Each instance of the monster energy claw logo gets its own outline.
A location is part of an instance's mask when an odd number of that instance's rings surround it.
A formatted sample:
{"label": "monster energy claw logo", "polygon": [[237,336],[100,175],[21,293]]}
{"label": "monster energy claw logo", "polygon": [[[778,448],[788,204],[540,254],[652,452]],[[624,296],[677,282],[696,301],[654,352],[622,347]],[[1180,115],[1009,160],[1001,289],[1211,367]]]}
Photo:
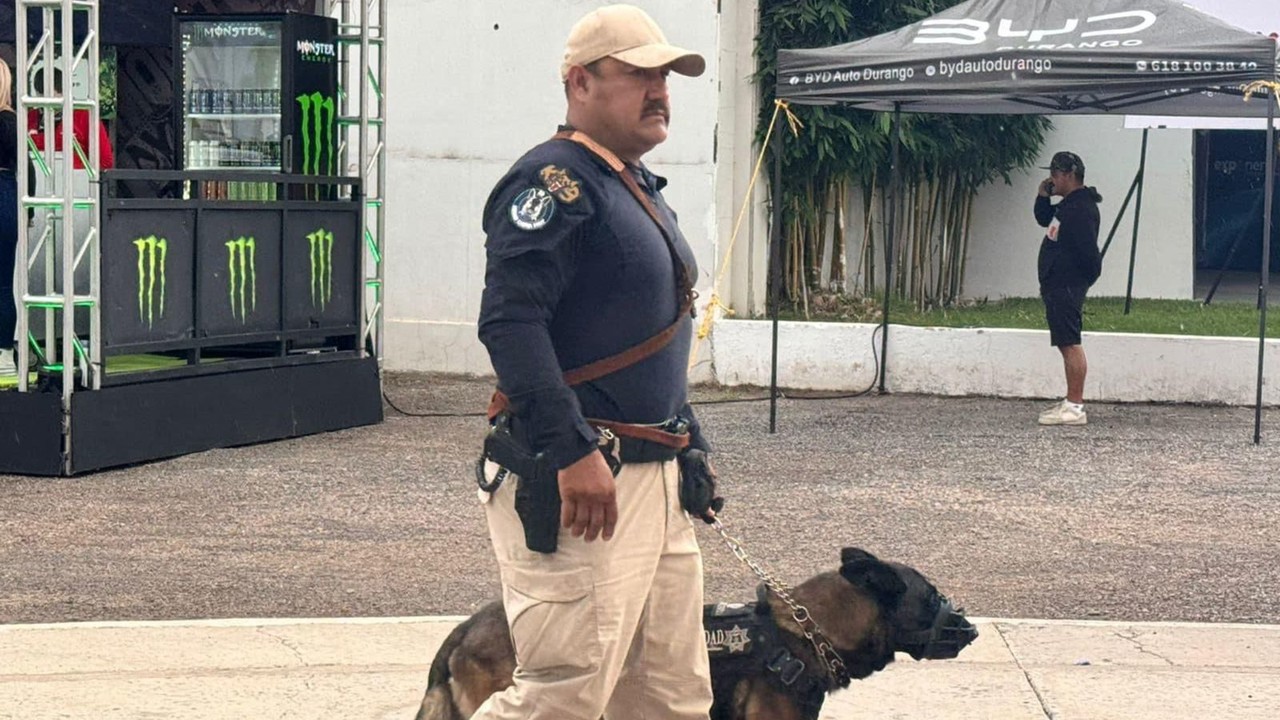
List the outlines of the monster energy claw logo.
{"label": "monster energy claw logo", "polygon": [[[321,175],[323,170],[328,170],[323,174],[334,175],[336,160],[334,144],[334,122],[335,106],[334,99],[316,92],[309,94],[303,94],[295,97],[301,108],[301,131],[303,151],[302,174]],[[323,162],[327,151],[327,164]]]}
{"label": "monster energy claw logo", "polygon": [[333,266],[332,253],[334,241],[334,234],[321,228],[306,236],[310,246],[311,293],[312,305],[323,311],[332,298],[332,286]]}
{"label": "monster energy claw logo", "polygon": [[[140,238],[133,241],[137,251],[138,306],[140,323],[145,323],[149,329],[154,325],[158,300],[159,317],[163,318],[165,311],[166,267],[168,239],[152,236],[145,238]],[[156,297],[157,278],[159,282],[159,298]]]}
{"label": "monster energy claw logo", "polygon": [[248,313],[256,310],[256,240],[252,237],[241,237],[225,243],[228,249],[228,275],[230,304],[233,317],[238,317],[242,323],[246,322]]}

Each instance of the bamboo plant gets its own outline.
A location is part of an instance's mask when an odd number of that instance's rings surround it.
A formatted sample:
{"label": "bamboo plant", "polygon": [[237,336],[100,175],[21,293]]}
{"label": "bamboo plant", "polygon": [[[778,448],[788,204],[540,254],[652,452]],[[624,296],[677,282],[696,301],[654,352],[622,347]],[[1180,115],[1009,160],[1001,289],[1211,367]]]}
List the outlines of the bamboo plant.
{"label": "bamboo plant", "polygon": [[[820,292],[876,293],[883,285],[886,241],[894,266],[893,288],[900,297],[911,299],[919,309],[949,306],[962,297],[975,196],[981,187],[1000,178],[1009,183],[1012,170],[1030,166],[1039,153],[1050,123],[1041,116],[902,115],[902,190],[896,197],[889,192],[891,115],[836,106],[792,106],[805,125],[800,138],[786,138],[782,160],[784,250],[780,300],[807,312],[810,296]],[[896,29],[955,5],[958,0],[760,0],[760,26],[756,41],[757,79],[762,98],[757,138],[762,141],[772,115],[777,49],[820,47],[849,42]],[[894,238],[883,237],[890,206],[895,204],[899,217]],[[847,209],[860,202],[864,221],[855,228],[849,227]],[[858,240],[852,273],[848,271],[845,237]]]}

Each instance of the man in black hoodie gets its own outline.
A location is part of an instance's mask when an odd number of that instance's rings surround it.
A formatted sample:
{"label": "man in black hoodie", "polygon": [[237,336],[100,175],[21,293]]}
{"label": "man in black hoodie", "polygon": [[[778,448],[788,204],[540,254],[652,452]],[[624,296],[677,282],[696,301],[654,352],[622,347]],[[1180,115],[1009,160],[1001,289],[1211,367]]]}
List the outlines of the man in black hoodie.
{"label": "man in black hoodie", "polygon": [[[1052,343],[1063,355],[1067,389],[1065,398],[1040,414],[1039,423],[1043,425],[1084,425],[1088,421],[1083,405],[1083,392],[1087,369],[1087,360],[1081,343],[1082,313],[1086,292],[1101,273],[1101,257],[1097,243],[1100,221],[1098,204],[1102,199],[1094,187],[1084,187],[1085,165],[1078,155],[1066,151],[1056,153],[1047,169],[1052,173],[1040,185],[1034,208],[1037,223],[1047,229],[1040,248],[1038,263],[1039,283]],[[1050,196],[1063,198],[1056,206],[1050,203]]]}

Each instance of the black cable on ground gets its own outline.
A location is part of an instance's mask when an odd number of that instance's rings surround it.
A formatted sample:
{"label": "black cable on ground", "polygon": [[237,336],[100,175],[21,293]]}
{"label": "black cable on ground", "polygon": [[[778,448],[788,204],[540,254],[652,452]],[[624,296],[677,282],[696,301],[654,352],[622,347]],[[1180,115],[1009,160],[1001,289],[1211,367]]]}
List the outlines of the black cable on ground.
{"label": "black cable on ground", "polygon": [[[880,361],[876,342],[876,334],[884,331],[884,324],[876,325],[871,338],[871,343],[874,362],[874,369],[872,382],[869,386],[862,390],[850,393],[826,394],[806,394],[800,395],[788,394],[779,390],[776,397],[795,400],[832,400],[858,398],[868,394],[875,389],[880,369]],[[761,397],[724,399],[690,402],[694,405],[704,405],[725,404],[741,402],[755,402],[766,401],[770,399],[768,395]]]}
{"label": "black cable on ground", "polygon": [[404,411],[393,402],[384,389],[382,396],[385,402],[394,410],[401,415],[409,417],[427,418],[476,417],[484,417],[488,413],[482,412],[458,413],[417,413]]}

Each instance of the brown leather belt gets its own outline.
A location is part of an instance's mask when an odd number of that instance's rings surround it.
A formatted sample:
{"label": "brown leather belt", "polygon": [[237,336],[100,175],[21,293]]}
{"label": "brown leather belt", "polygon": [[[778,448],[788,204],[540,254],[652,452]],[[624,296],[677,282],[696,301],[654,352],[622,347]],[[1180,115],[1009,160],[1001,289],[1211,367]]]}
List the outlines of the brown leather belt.
{"label": "brown leather belt", "polygon": [[[618,436],[651,442],[677,450],[682,450],[688,446],[690,439],[688,434],[677,434],[668,432],[653,426],[624,423],[616,421],[588,418],[586,422],[599,429],[606,429]],[[509,408],[509,400],[505,394],[496,390],[488,407],[487,415],[491,422],[500,414]]]}

